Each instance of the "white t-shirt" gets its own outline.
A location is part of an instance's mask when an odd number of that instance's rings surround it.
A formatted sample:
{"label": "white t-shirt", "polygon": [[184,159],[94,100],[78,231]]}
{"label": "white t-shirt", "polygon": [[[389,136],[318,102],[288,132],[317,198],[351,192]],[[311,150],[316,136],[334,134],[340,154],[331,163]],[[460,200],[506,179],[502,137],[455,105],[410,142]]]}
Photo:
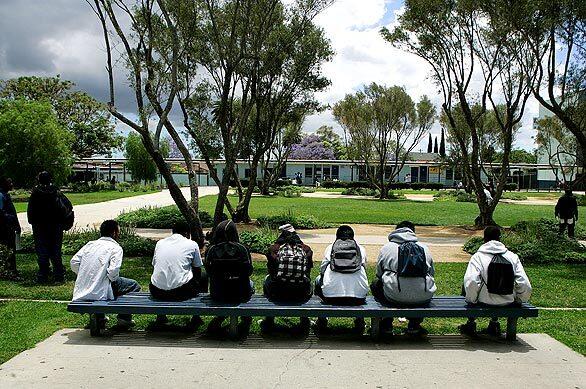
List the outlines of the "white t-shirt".
{"label": "white t-shirt", "polygon": [[114,295],[111,286],[111,282],[116,281],[119,277],[119,273],[123,257],[123,248],[114,240],[107,237],[103,237],[97,240],[89,242],[72,257],[70,263],[71,269],[77,276],[73,293],[73,300],[95,301],[104,300],[114,300]]}
{"label": "white t-shirt", "polygon": [[369,290],[369,286],[365,267],[367,258],[365,248],[358,244],[362,256],[363,264],[360,270],[353,273],[343,273],[332,271],[330,265],[332,245],[329,245],[326,249],[324,255],[324,260],[321,264],[319,272],[323,274],[322,285],[322,292],[324,296],[328,298],[335,297],[342,297],[365,298]]}
{"label": "white t-shirt", "polygon": [[152,263],[154,268],[151,279],[151,283],[158,288],[164,290],[171,290],[179,287],[190,281],[193,277],[192,267],[202,267],[203,265],[198,245],[195,241],[186,238],[179,234],[174,234],[169,237],[161,240],[156,245]]}

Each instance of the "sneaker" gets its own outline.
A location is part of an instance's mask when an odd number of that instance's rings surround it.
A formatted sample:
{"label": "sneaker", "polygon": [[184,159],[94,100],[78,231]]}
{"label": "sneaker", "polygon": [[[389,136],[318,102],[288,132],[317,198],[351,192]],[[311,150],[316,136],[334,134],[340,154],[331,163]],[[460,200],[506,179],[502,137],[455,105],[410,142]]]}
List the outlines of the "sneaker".
{"label": "sneaker", "polygon": [[428,334],[428,331],[424,328],[420,326],[415,326],[417,327],[408,327],[406,331],[406,335],[415,337],[419,337],[424,336]]}
{"label": "sneaker", "polygon": [[210,322],[208,325],[207,330],[210,333],[215,334],[220,333],[222,330],[222,325],[225,319],[225,317],[214,317]]}
{"label": "sneaker", "polygon": [[155,324],[161,326],[159,325],[164,325],[168,323],[169,321],[168,317],[165,315],[157,315],[155,322]]}
{"label": "sneaker", "polygon": [[366,324],[364,318],[355,318],[354,321],[354,332],[361,335],[364,333],[366,326]]}
{"label": "sneaker", "polygon": [[458,327],[460,333],[464,335],[475,336],[476,334],[476,322],[474,321],[468,321],[468,322],[459,326]]}
{"label": "sneaker", "polygon": [[381,335],[386,336],[392,336],[393,334],[393,320],[390,318],[385,318],[381,320],[380,325],[380,331]]}
{"label": "sneaker", "polygon": [[192,316],[188,324],[188,328],[193,329],[191,330],[196,330],[204,323],[200,316],[195,315],[193,316]]}
{"label": "sneaker", "polygon": [[501,330],[500,323],[497,321],[493,321],[491,320],[486,330],[482,331],[483,334],[487,334],[491,336],[497,337],[501,336]]}
{"label": "sneaker", "polygon": [[133,328],[136,324],[134,320],[130,319],[117,318],[117,325],[118,327],[122,327],[128,329]]}
{"label": "sneaker", "polygon": [[275,321],[274,323],[274,318],[270,317],[266,317],[266,318],[259,320],[258,324],[259,324],[262,333],[269,333],[274,329]]}
{"label": "sneaker", "polygon": [[318,317],[315,326],[317,331],[322,332],[323,332],[327,331],[328,327],[328,319],[324,317]]}

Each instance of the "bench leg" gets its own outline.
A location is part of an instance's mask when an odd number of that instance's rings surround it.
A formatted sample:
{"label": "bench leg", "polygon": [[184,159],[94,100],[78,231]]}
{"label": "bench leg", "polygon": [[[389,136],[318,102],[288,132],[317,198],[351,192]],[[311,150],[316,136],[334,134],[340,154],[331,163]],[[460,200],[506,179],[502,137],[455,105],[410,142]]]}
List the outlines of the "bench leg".
{"label": "bench leg", "polygon": [[229,321],[229,335],[231,339],[237,339],[238,337],[238,316],[230,316]]}
{"label": "bench leg", "polygon": [[90,320],[89,324],[90,330],[90,334],[93,338],[94,337],[102,336],[105,328],[105,315],[103,314],[90,314]]}
{"label": "bench leg", "polygon": [[370,335],[373,340],[377,340],[380,336],[380,326],[381,318],[373,317],[372,319],[371,317],[371,322]]}
{"label": "bench leg", "polygon": [[508,320],[507,321],[506,340],[511,341],[516,341],[517,325],[518,318],[514,317],[510,317],[506,319]]}

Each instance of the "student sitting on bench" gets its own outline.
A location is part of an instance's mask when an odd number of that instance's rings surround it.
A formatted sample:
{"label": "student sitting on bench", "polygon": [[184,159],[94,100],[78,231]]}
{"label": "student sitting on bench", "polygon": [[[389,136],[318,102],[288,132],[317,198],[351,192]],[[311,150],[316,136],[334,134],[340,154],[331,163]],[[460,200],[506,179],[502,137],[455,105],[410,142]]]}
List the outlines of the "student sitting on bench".
{"label": "student sitting on bench", "polygon": [[[123,295],[133,292],[137,292],[141,289],[138,283],[131,279],[120,277],[119,273],[123,258],[123,250],[117,241],[120,235],[119,224],[113,220],[106,220],[100,226],[100,239],[89,242],[72,257],[70,263],[71,269],[77,276],[73,293],[73,300],[91,301],[108,300],[113,300]],[[118,314],[118,325],[128,328],[134,326],[131,315]]]}
{"label": "student sitting on bench", "polygon": [[[433,261],[431,254],[427,246],[419,242],[415,232],[415,225],[407,220],[398,224],[396,230],[389,234],[389,242],[382,248],[378,258],[375,281],[371,285],[372,295],[381,303],[387,302],[395,306],[418,306],[428,304],[436,290]],[[408,318],[409,322],[407,331],[408,335],[421,335],[427,333],[421,326],[422,318]],[[381,330],[388,334],[392,334],[392,318],[381,321]]]}
{"label": "student sitting on bench", "polygon": [[[155,299],[171,301],[181,301],[195,297],[200,293],[207,293],[207,277],[202,270],[203,265],[198,244],[190,239],[191,235],[189,225],[185,222],[177,222],[173,227],[171,236],[157,242],[152,262],[153,270],[149,287],[151,295]],[[199,316],[193,316],[191,322],[191,326],[198,326],[202,322]],[[157,324],[165,324],[168,318],[164,315],[157,315]]]}
{"label": "student sitting on bench", "polygon": [[[205,257],[205,268],[209,278],[209,286],[211,299],[223,302],[234,303],[247,302],[255,291],[250,277],[253,271],[251,256],[247,248],[239,242],[239,237],[236,225],[232,220],[225,220],[216,226],[212,233],[212,239],[213,245],[208,248]],[[214,330],[218,329],[225,317],[217,317],[211,323],[209,329]],[[243,325],[250,325],[250,318],[242,318]]]}
{"label": "student sitting on bench", "polygon": [[[517,255],[507,249],[504,244],[500,242],[501,232],[497,226],[489,226],[484,231],[484,243],[471,258],[464,277],[463,291],[467,302],[473,304],[483,304],[491,306],[503,306],[515,303],[528,302],[532,291],[531,284]],[[501,333],[500,324],[497,318],[492,318],[485,332],[498,337]],[[472,335],[476,333],[476,323],[474,318],[470,318],[467,323],[459,327],[461,333]]]}
{"label": "student sitting on bench", "polygon": [[[327,304],[346,306],[363,305],[368,291],[368,281],[365,266],[367,258],[365,249],[354,240],[354,231],[349,225],[342,225],[337,229],[335,242],[326,248],[320,268],[320,273],[315,282],[315,294],[320,297]],[[364,330],[365,324],[363,318],[355,318],[354,323],[355,329],[361,334]],[[318,318],[317,323],[318,329],[323,330],[327,329],[327,318]]]}
{"label": "student sitting on bench", "polygon": [[[313,264],[313,253],[310,247],[304,244],[291,224],[287,224],[279,227],[280,235],[267,253],[267,265],[268,273],[264,282],[264,295],[272,301],[285,302],[306,302],[312,295],[312,288],[310,274]],[[274,323],[274,317],[267,317],[261,323],[262,329],[269,332]],[[309,318],[300,318],[302,328],[309,328]]]}

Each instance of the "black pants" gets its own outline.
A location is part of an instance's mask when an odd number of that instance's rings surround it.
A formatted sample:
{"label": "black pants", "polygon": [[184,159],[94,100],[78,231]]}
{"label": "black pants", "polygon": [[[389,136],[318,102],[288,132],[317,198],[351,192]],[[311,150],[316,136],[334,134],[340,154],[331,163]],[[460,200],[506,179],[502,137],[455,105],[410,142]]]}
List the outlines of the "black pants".
{"label": "black pants", "polygon": [[152,297],[159,300],[172,301],[181,301],[190,299],[196,297],[201,293],[207,293],[208,289],[208,280],[207,275],[203,270],[199,278],[194,277],[187,283],[177,288],[169,290],[163,290],[150,283],[149,286],[150,293]]}
{"label": "black pants", "polygon": [[323,280],[321,275],[315,280],[315,295],[320,297],[324,303],[332,305],[347,306],[356,306],[365,304],[365,298],[347,297],[324,297],[322,289],[322,284]]}
{"label": "black pants", "polygon": [[61,251],[63,236],[63,231],[61,225],[32,225],[36,252],[38,259],[39,270],[37,278],[41,281],[46,281],[51,273],[51,264],[53,268],[53,275],[56,280],[63,280],[65,274],[65,270],[62,263],[62,251]]}
{"label": "black pants", "polygon": [[275,281],[269,276],[267,276],[264,281],[263,288],[264,295],[270,300],[282,302],[307,302],[312,295],[312,288],[310,282],[305,283],[301,283],[298,285],[287,284]]}
{"label": "black pants", "polygon": [[[401,305],[394,302],[388,300],[384,294],[383,285],[380,279],[376,278],[371,284],[370,286],[373,297],[380,303],[386,305],[400,306]],[[419,326],[423,322],[423,318],[412,318],[406,317],[409,321],[408,326],[411,328]],[[385,320],[392,323],[392,317]]]}
{"label": "black pants", "polygon": [[567,226],[568,233],[568,237],[572,239],[576,238],[575,237],[575,222],[571,224],[565,223],[560,223],[559,226],[559,232],[562,236],[564,233]]}
{"label": "black pants", "polygon": [[0,234],[0,245],[3,245],[7,247],[12,251],[11,255],[7,259],[7,271],[11,273],[16,274],[17,269],[16,266],[16,254],[15,256],[16,249],[15,236],[15,232],[10,230],[11,231],[2,231]]}

